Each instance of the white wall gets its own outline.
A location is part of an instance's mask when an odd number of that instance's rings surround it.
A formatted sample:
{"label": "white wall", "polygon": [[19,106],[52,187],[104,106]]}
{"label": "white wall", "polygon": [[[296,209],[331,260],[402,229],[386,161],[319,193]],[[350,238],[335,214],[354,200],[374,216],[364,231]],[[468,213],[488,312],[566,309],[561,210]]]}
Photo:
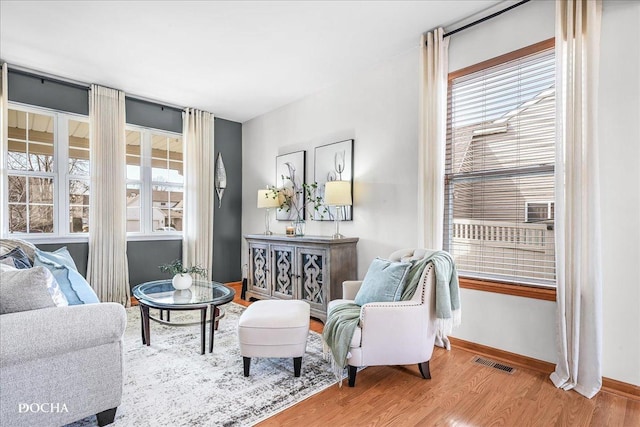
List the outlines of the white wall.
{"label": "white wall", "polygon": [[[389,254],[394,249],[416,245],[417,208],[416,199],[418,120],[418,45],[414,49],[348,81],[247,122],[243,126],[243,234],[263,231],[263,212],[255,208],[257,190],[275,182],[275,156],[299,150],[307,150],[307,182],[313,181],[313,147],[350,138],[355,139],[354,158],[354,221],[341,224],[342,234],[361,237],[358,246],[358,277],[363,277],[372,257]],[[640,149],[640,88],[639,45],[640,3],[606,1],[603,22],[602,86],[600,131],[608,148],[601,156],[602,177],[604,292],[604,376],[640,385]],[[462,293],[463,325],[453,333],[456,337],[551,362],[555,360],[555,303],[464,289]],[[492,20],[453,36],[450,42],[450,70],[455,70],[554,36],[554,1],[539,1],[529,3]],[[308,222],[307,233],[330,235],[333,229],[330,223]],[[273,221],[271,229],[282,234],[286,223]]]}
{"label": "white wall", "polygon": [[603,299],[604,322],[603,351],[604,376],[635,384],[640,386],[640,2],[620,1],[605,1],[602,25],[599,118],[600,157],[602,224],[602,250],[604,286]]}
{"label": "white wall", "polygon": [[[417,156],[418,120],[418,61],[417,44],[414,50],[363,74],[353,81],[347,82],[245,123],[243,129],[243,233],[258,233],[264,230],[264,213],[256,208],[256,192],[267,184],[275,184],[275,156],[301,150],[307,150],[306,182],[314,181],[314,147],[347,139],[354,139],[354,220],[341,223],[341,234],[359,237],[358,250],[358,275],[363,277],[372,258],[379,255],[385,256],[397,248],[415,245]],[[332,235],[333,222],[307,221],[306,234]],[[273,221],[271,230],[283,234],[287,222]]]}

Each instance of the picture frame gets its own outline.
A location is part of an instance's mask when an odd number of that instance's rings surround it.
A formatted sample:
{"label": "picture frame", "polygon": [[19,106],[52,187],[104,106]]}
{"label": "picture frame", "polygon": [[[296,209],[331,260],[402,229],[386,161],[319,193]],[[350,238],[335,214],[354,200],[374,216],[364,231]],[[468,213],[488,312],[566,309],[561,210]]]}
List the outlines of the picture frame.
{"label": "picture frame", "polygon": [[[326,182],[335,180],[350,181],[351,185],[351,192],[353,196],[353,153],[354,139],[347,140],[316,147],[314,155],[314,180],[318,186],[318,195],[324,199],[325,186]],[[349,221],[353,220],[352,206],[334,207],[336,206],[323,206],[314,212],[314,219],[324,221],[333,221],[336,217],[337,213],[337,209],[342,209],[341,221]]]}
{"label": "picture frame", "polygon": [[282,221],[291,221],[299,219],[305,220],[305,200],[303,191],[303,184],[305,183],[306,171],[306,151],[304,150],[276,156],[276,188],[286,192],[291,195],[295,194],[292,209],[276,209],[276,219]]}

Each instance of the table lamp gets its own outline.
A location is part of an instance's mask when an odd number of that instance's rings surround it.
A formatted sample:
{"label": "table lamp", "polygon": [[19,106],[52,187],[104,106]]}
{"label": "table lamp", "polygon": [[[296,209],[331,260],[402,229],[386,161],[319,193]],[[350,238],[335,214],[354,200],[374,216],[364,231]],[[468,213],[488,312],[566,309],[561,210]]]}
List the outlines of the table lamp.
{"label": "table lamp", "polygon": [[271,208],[276,208],[280,207],[279,198],[277,194],[272,190],[266,189],[258,190],[257,203],[257,207],[265,209],[265,235],[270,235],[274,234],[270,231],[270,225],[269,212]]}
{"label": "table lamp", "polygon": [[324,202],[328,206],[336,206],[335,227],[335,233],[332,237],[336,239],[345,237],[339,233],[339,224],[343,211],[343,206],[352,206],[351,187],[351,181],[330,181],[325,184]]}

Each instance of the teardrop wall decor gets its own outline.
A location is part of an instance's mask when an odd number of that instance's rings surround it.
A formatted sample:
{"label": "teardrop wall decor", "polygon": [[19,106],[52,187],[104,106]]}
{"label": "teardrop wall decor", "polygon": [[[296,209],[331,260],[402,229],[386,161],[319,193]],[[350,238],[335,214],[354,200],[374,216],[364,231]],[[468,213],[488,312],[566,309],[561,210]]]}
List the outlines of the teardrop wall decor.
{"label": "teardrop wall decor", "polygon": [[219,209],[221,206],[221,201],[225,190],[227,185],[227,179],[225,167],[221,153],[219,151],[216,162],[215,183],[215,187],[216,191],[219,201]]}

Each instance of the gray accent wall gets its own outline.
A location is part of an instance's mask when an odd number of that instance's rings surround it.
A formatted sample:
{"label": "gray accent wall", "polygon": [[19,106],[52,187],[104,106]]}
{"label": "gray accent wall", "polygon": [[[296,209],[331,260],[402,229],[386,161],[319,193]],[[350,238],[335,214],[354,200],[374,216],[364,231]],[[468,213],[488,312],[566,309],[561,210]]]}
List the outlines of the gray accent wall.
{"label": "gray accent wall", "polygon": [[146,127],[165,130],[178,133],[182,133],[182,110],[133,98],[125,97],[126,123]]}
{"label": "gray accent wall", "polygon": [[10,68],[8,72],[8,97],[10,101],[33,105],[69,112],[85,115],[89,114],[88,88],[59,81],[46,77],[42,77],[27,73],[14,70]]}
{"label": "gray accent wall", "polygon": [[221,153],[224,161],[227,177],[227,186],[219,208],[217,196],[214,211],[214,241],[212,275],[213,280],[225,283],[229,282],[240,281],[242,277],[241,257],[242,245],[241,219],[242,213],[242,124],[224,119],[216,118],[214,131],[215,139],[215,156]]}
{"label": "gray accent wall", "polygon": [[172,277],[167,273],[162,273],[159,268],[160,264],[165,264],[182,257],[182,240],[165,240],[161,241],[129,241],[127,244],[127,252],[129,267],[129,280],[131,288],[141,283],[149,281],[162,279]]}

